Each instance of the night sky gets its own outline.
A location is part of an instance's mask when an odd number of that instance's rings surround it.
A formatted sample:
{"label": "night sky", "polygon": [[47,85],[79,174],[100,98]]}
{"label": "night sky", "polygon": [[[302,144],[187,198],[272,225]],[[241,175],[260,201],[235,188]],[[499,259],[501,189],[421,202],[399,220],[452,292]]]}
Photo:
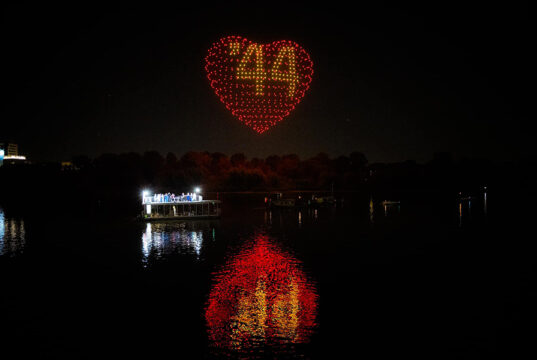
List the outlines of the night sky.
{"label": "night sky", "polygon": [[[103,153],[156,150],[164,155],[170,151],[180,155],[189,150],[232,153],[243,152],[250,158],[291,152],[305,158],[326,151],[331,157],[361,150],[371,162],[389,162],[413,159],[423,163],[440,151],[452,152],[455,157],[482,157],[494,160],[519,160],[528,158],[535,145],[534,135],[530,130],[535,114],[536,23],[527,3],[505,2],[502,7],[488,2],[471,6],[466,2],[452,2],[426,7],[415,5],[355,7],[329,2],[322,6],[263,3],[263,8],[252,3],[216,6],[205,3],[203,8],[185,8],[178,1],[174,7],[163,6],[148,8],[66,5],[4,5],[1,24],[3,105],[1,109],[0,139],[19,143],[20,151],[35,161],[66,160],[81,153],[93,157]],[[238,35],[260,42],[288,39],[295,41],[308,51],[314,63],[314,76],[310,89],[295,110],[277,126],[260,136],[232,116],[210,88],[204,68],[204,58],[212,43],[227,35]]]}

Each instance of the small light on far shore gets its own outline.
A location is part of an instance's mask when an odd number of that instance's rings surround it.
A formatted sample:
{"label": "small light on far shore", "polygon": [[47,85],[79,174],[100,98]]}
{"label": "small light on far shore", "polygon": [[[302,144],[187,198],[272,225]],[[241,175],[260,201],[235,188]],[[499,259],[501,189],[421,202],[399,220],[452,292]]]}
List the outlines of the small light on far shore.
{"label": "small light on far shore", "polygon": [[199,194],[201,190],[199,187],[196,187],[194,191],[195,191],[195,193]]}

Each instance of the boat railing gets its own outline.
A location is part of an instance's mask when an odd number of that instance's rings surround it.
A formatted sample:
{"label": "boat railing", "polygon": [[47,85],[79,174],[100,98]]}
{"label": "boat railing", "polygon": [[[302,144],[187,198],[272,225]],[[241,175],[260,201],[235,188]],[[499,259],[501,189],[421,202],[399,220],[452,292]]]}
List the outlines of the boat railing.
{"label": "boat railing", "polygon": [[156,199],[152,197],[144,197],[142,201],[142,204],[171,204],[176,203],[174,204],[182,203],[180,204],[187,203],[199,203],[205,201],[216,201],[214,200],[204,200],[202,196],[198,196],[194,199],[195,198],[185,196],[183,197],[179,196],[179,197],[164,199]]}

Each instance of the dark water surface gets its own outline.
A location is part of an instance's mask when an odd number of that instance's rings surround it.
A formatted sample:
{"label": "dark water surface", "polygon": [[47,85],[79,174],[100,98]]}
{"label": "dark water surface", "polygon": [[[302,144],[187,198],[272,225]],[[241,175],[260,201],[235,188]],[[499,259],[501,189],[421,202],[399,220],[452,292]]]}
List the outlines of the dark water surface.
{"label": "dark water surface", "polygon": [[0,255],[2,339],[0,351],[36,358],[169,358],[350,358],[383,359],[404,356],[432,359],[518,357],[534,352],[536,310],[535,235],[527,231],[532,229],[531,207],[525,207],[506,196],[479,193],[470,201],[449,197],[416,196],[401,199],[401,205],[382,206],[381,199],[346,196],[344,206],[267,211],[262,205],[262,197],[254,195],[228,195],[224,200],[224,213],[221,220],[153,223],[54,216],[26,218],[0,208]]}

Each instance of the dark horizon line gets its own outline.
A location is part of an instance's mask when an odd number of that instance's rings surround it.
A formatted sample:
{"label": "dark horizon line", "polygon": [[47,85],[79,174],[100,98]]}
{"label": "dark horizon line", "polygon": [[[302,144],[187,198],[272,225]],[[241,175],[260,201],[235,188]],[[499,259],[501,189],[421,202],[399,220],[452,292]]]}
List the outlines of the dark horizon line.
{"label": "dark horizon line", "polygon": [[66,159],[45,159],[32,160],[32,157],[22,153],[20,154],[27,157],[27,161],[31,164],[49,164],[67,162],[71,162],[78,157],[86,157],[90,160],[93,161],[103,156],[109,155],[118,156],[132,154],[136,154],[142,157],[146,153],[158,153],[165,160],[167,155],[171,153],[179,160],[185,155],[189,153],[197,153],[222,154],[229,158],[235,155],[240,154],[244,155],[247,161],[255,159],[264,160],[273,156],[277,156],[281,158],[287,156],[297,156],[300,161],[310,160],[320,155],[326,155],[331,161],[343,157],[349,158],[352,153],[359,153],[365,156],[369,165],[376,164],[399,164],[412,162],[418,165],[425,165],[432,162],[437,159],[443,159],[453,163],[457,163],[465,161],[472,161],[485,162],[493,164],[506,164],[510,163],[517,164],[524,163],[537,165],[537,159],[531,159],[528,154],[527,158],[507,159],[494,159],[484,156],[470,156],[456,155],[452,152],[448,151],[438,151],[431,153],[428,160],[420,161],[411,158],[397,161],[369,161],[366,153],[359,151],[352,151],[346,154],[331,155],[331,153],[320,151],[314,155],[308,156],[301,156],[296,153],[276,153],[265,156],[250,156],[243,152],[235,152],[230,154],[220,151],[198,150],[193,150],[185,151],[180,153],[171,151],[162,152],[157,150],[146,150],[142,151],[104,152],[94,156],[83,154],[75,154]]}

